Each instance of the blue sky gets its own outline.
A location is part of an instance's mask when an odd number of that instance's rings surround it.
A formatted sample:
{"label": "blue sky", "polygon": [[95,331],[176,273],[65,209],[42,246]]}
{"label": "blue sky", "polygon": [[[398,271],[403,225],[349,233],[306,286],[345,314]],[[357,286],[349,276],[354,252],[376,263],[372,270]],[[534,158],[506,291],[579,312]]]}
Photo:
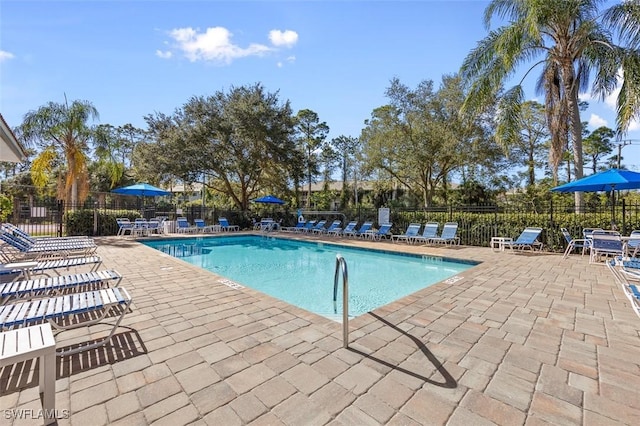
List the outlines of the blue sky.
{"label": "blue sky", "polygon": [[[373,110],[387,102],[384,92],[394,76],[413,89],[421,80],[432,80],[438,85],[443,75],[455,73],[468,53],[487,34],[481,19],[487,1],[233,1],[53,1],[1,0],[0,5],[0,111],[10,126],[19,126],[25,113],[51,101],[63,102],[64,98],[90,100],[100,112],[100,123],[118,126],[128,123],[145,128],[144,116],[156,112],[171,113],[193,96],[209,95],[232,86],[252,85],[259,82],[270,92],[279,92],[281,100],[290,100],[294,112],[308,107],[330,126],[329,138],[345,135],[357,137]],[[583,116],[594,128],[603,125],[615,128],[615,115],[612,103],[589,100],[591,107]],[[640,125],[635,123],[626,137],[636,141],[623,149],[624,163],[630,168],[640,171]],[[535,72],[526,80],[532,88],[537,77]],[[531,89],[527,96],[534,100],[535,94]]]}

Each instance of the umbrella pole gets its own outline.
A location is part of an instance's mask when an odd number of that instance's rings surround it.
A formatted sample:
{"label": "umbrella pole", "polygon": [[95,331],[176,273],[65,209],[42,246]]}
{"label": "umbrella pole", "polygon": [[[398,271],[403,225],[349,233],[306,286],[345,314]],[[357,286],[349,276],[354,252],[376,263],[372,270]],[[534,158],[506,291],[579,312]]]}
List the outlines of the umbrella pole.
{"label": "umbrella pole", "polygon": [[615,185],[612,185],[611,194],[611,229],[613,230],[617,230],[617,227],[615,213],[615,208],[616,196]]}

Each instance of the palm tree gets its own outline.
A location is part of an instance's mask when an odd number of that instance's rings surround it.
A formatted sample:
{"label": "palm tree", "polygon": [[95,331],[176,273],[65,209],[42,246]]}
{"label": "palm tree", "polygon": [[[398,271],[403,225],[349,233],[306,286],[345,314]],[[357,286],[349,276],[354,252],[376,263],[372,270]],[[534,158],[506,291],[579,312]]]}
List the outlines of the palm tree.
{"label": "palm tree", "polygon": [[[536,86],[537,92],[544,94],[547,120],[551,136],[550,159],[555,179],[563,154],[569,145],[573,146],[574,175],[577,180],[583,176],[582,124],[580,119],[578,94],[589,89],[589,82],[592,78],[591,93],[601,98],[611,94],[621,81],[621,90],[617,100],[617,131],[619,135],[625,134],[632,119],[640,118],[640,1],[625,1],[601,13],[599,9],[604,0],[492,0],[486,9],[484,19],[488,29],[494,14],[509,24],[490,32],[464,60],[460,73],[470,89],[461,112],[478,112],[502,91],[504,85],[524,62],[538,60],[525,73],[520,83],[505,91],[500,98],[497,116],[497,139],[515,139],[521,107],[524,100],[523,82],[535,66],[542,65],[542,71]],[[582,193],[575,193],[576,207],[582,206]]]}
{"label": "palm tree", "polygon": [[97,119],[99,115],[95,107],[88,101],[75,100],[69,105],[65,97],[65,103],[50,102],[34,111],[28,112],[25,116],[19,132],[25,142],[34,144],[42,150],[33,162],[31,172],[33,180],[36,186],[43,187],[47,182],[48,175],[63,158],[66,164],[66,169],[62,175],[64,182],[59,191],[60,198],[71,202],[72,206],[85,199],[88,192],[87,152],[89,148],[88,143],[94,132],[88,123],[89,119]]}

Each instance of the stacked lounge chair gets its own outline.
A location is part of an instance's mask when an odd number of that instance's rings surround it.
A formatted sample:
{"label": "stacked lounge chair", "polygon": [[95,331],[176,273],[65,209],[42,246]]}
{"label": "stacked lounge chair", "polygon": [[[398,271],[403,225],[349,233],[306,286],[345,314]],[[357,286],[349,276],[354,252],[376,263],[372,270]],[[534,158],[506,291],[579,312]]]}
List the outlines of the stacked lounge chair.
{"label": "stacked lounge chair", "polygon": [[104,270],[102,271],[95,271],[66,275],[28,279],[16,281],[0,284],[0,301],[5,301],[11,299],[22,299],[45,295],[52,295],[65,290],[80,288],[84,286],[102,287],[104,285],[108,285],[111,281],[115,281],[113,287],[117,287],[122,280],[122,276],[116,270]]}
{"label": "stacked lounge chair", "polygon": [[[110,341],[124,316],[130,309],[132,298],[126,289],[119,287],[122,277],[116,270],[94,270],[62,275],[55,269],[87,265],[95,267],[102,263],[99,256],[80,257],[61,257],[61,252],[95,250],[96,246],[92,239],[85,237],[55,238],[33,238],[7,226],[2,226],[0,236],[3,242],[2,247],[11,247],[17,252],[41,255],[46,259],[50,255],[54,257],[49,260],[37,260],[3,264],[0,270],[0,274],[16,274],[15,280],[0,284],[0,331],[29,327],[48,321],[55,330],[63,330],[89,326],[111,320],[113,324],[109,333],[105,338],[74,346],[70,349],[56,352],[59,355],[67,355],[98,347]],[[47,271],[55,271],[58,275],[50,277],[46,276],[32,277],[31,273]]]}
{"label": "stacked lounge chair", "polygon": [[[66,351],[58,351],[57,355],[67,355],[104,345],[109,341],[132,303],[132,298],[126,290],[121,288],[109,288],[79,293],[73,293],[45,298],[40,298],[8,304],[0,305],[0,330],[28,326],[47,321],[56,329],[63,330],[93,325],[101,322],[110,315],[114,315],[115,321],[108,336],[100,340]],[[93,319],[77,322],[71,318],[80,314],[84,314]]]}
{"label": "stacked lounge chair", "polygon": [[36,260],[45,258],[56,257],[87,256],[91,255],[96,252],[97,247],[95,243],[92,239],[85,237],[53,238],[47,238],[33,239],[25,236],[21,233],[14,231],[10,231],[4,224],[0,229],[0,240],[5,243],[0,245],[0,249],[6,262],[20,261],[27,259]]}
{"label": "stacked lounge chair", "polygon": [[50,271],[60,276],[59,270],[64,269],[68,270],[72,267],[76,267],[86,265],[92,266],[91,271],[95,271],[102,264],[102,260],[99,256],[95,256],[59,258],[55,258],[39,261],[31,261],[10,263],[0,264],[0,276],[5,275],[15,275],[16,279],[21,278],[30,278],[33,273],[44,273]]}

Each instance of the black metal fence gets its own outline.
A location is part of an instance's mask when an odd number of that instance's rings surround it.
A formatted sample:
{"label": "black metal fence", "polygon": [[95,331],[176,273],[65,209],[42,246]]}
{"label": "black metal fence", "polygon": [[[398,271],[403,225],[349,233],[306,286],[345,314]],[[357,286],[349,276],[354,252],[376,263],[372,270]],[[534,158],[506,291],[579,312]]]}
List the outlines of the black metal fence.
{"label": "black metal fence", "polygon": [[[460,241],[463,245],[488,246],[492,236],[517,237],[526,226],[537,226],[543,228],[541,238],[547,250],[560,251],[566,246],[559,228],[565,227],[577,238],[585,227],[595,227],[618,230],[626,236],[634,229],[640,229],[640,205],[627,203],[621,199],[613,208],[609,205],[587,205],[577,210],[573,204],[502,205],[459,205],[439,206],[426,209],[412,209],[392,208],[389,212],[389,221],[393,223],[393,234],[403,233],[409,224],[415,222],[423,224],[429,221],[437,222],[442,226],[445,222],[458,221]],[[257,206],[251,211],[229,210],[198,206],[182,208],[152,205],[141,206],[134,202],[129,204],[120,200],[108,204],[95,202],[72,206],[59,201],[43,202],[14,200],[14,208],[7,220],[33,235],[40,236],[87,235],[114,235],[118,232],[115,218],[125,216],[130,218],[143,217],[147,218],[162,217],[171,220],[184,215],[192,224],[194,219],[201,218],[208,224],[216,224],[219,217],[227,217],[230,223],[249,230],[254,221],[266,216],[272,217],[284,226],[292,226],[296,220],[296,209],[278,206]],[[353,209],[331,212],[304,211],[305,218],[312,219],[372,221],[378,226],[379,209],[359,207]]]}

